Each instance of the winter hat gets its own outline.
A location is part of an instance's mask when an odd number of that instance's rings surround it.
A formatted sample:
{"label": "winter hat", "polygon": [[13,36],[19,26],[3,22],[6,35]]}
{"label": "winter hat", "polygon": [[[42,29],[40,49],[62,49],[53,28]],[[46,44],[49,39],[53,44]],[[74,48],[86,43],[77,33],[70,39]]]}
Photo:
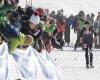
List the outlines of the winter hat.
{"label": "winter hat", "polygon": [[34,24],[36,25],[40,23],[40,17],[39,16],[35,16],[34,14],[30,17],[29,21]]}
{"label": "winter hat", "polygon": [[40,16],[44,14],[44,10],[41,8],[37,8],[34,12],[35,15],[39,15]]}
{"label": "winter hat", "polygon": [[23,44],[21,45],[24,46],[28,46],[32,44],[33,42],[33,37],[30,35],[25,35],[25,40]]}
{"label": "winter hat", "polygon": [[8,38],[9,42],[8,43],[9,52],[12,54],[15,50],[17,47],[22,46],[28,46],[32,44],[33,42],[33,37],[29,35],[25,35],[21,33],[20,33],[19,37],[13,38],[15,37],[12,37]]}
{"label": "winter hat", "polygon": [[9,54],[10,52],[12,54],[18,46],[19,45],[23,44],[25,40],[25,35],[21,33],[20,33],[18,37],[9,37],[8,39],[9,43],[8,41]]}

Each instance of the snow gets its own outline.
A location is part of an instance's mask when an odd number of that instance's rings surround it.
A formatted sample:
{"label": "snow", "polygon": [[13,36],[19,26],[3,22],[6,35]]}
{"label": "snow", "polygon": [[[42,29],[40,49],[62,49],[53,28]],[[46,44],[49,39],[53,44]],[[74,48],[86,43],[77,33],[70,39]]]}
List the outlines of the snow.
{"label": "snow", "polygon": [[[69,47],[65,46],[64,49],[64,51],[56,50],[53,51],[51,55],[52,56],[56,58],[58,62],[59,66],[60,65],[63,72],[63,74],[64,80],[100,80],[100,50],[95,50],[95,48],[93,52],[94,54],[94,66],[96,66],[92,69],[86,69],[85,66],[85,56],[84,51],[81,50],[81,48],[78,48],[78,51],[73,51],[74,48],[73,47]],[[65,15],[69,15],[68,16],[73,13],[73,14],[77,14],[80,10],[84,10],[86,14],[91,13],[97,14],[99,12],[100,8],[99,9],[100,1],[100,0],[33,0],[33,5],[31,6],[37,7],[41,7],[50,9],[51,12],[53,10],[64,9],[64,11]],[[74,44],[76,39],[76,34],[75,35],[71,29],[71,44]],[[26,4],[25,0],[20,0],[20,4],[18,5],[21,5],[23,8]],[[74,34],[75,36],[73,36]]]}
{"label": "snow", "polygon": [[58,63],[61,67],[63,74],[63,76],[64,80],[100,80],[100,50],[98,50],[94,49],[93,54],[94,52],[94,68],[92,69],[93,68],[89,69],[86,69],[85,64],[85,55],[84,51],[80,50],[82,49],[80,48],[79,47],[77,51],[72,50],[75,48],[66,46],[65,48],[64,46],[64,51],[56,50],[53,51],[51,55],[57,59]]}
{"label": "snow", "polygon": [[[100,0],[34,0],[32,1],[33,5],[31,6],[37,7],[41,7],[50,9],[50,11],[53,10],[64,9],[64,11],[65,15],[76,14],[81,10],[84,10],[86,14],[87,13],[92,13],[97,14],[99,12],[100,8],[99,9],[100,1]],[[29,2],[30,1],[28,0],[20,0],[20,5],[23,7],[26,5],[26,1],[28,1],[27,3],[30,4]]]}

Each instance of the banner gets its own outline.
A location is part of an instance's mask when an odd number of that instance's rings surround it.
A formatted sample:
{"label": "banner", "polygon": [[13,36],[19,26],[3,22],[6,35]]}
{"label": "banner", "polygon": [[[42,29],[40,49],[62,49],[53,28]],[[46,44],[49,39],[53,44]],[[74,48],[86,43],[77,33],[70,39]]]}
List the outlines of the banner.
{"label": "banner", "polygon": [[44,77],[44,76],[41,69],[40,65],[37,59],[37,56],[35,56],[33,50],[32,52],[32,47],[31,46],[29,47],[25,50],[17,49],[14,53],[14,55],[13,55],[16,61],[22,75],[26,80],[45,80]]}
{"label": "banner", "polygon": [[6,66],[7,62],[7,49],[6,51],[7,47],[6,43],[2,43],[0,46],[0,80],[6,80],[7,74],[6,75],[7,71],[7,64]]}
{"label": "banner", "polygon": [[13,57],[13,56],[8,53],[8,47],[6,43],[5,42],[1,44],[0,47],[0,80],[11,80],[22,79],[21,74],[18,67],[17,66],[17,65]]}
{"label": "banner", "polygon": [[58,64],[55,63],[46,51],[43,51],[43,53],[40,53],[44,55],[40,55],[34,48],[30,46],[25,50],[20,49],[16,49],[13,55],[10,55],[8,52],[8,48],[6,43],[4,43],[0,45],[0,80],[14,80],[18,79],[25,80],[63,80],[62,77],[61,73],[62,75],[62,73],[59,67],[58,68]]}
{"label": "banner", "polygon": [[33,49],[34,52],[37,57],[37,58],[39,62],[44,75],[46,80],[63,80],[62,75],[61,69],[60,68],[58,64],[56,64],[56,62],[52,60],[53,59],[49,56],[49,52],[48,54],[47,51],[44,50],[41,54],[38,53]]}

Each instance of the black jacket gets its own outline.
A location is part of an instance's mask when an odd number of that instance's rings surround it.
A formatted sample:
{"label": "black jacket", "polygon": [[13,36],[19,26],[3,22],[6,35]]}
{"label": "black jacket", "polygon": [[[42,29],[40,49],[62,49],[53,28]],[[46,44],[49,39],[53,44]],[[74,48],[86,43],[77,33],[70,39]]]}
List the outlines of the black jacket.
{"label": "black jacket", "polygon": [[81,30],[80,34],[80,38],[81,36],[83,40],[83,43],[90,44],[94,43],[93,42],[93,34],[96,38],[97,35],[95,31],[94,31],[92,27],[89,28],[89,33],[87,35],[86,30],[86,28],[85,27]]}

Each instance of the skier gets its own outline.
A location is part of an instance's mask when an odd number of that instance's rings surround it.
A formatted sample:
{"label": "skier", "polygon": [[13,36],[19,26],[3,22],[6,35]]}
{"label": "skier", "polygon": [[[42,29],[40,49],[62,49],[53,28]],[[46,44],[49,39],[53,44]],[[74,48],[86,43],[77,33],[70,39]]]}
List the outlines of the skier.
{"label": "skier", "polygon": [[[93,65],[93,57],[92,48],[93,42],[96,38],[96,34],[97,36],[96,32],[94,32],[93,28],[89,26],[89,22],[85,22],[85,25],[84,26],[86,27],[82,28],[80,36],[81,36],[80,41],[82,40],[83,45],[85,50],[85,55],[86,63],[86,67],[87,69],[95,67]],[[94,37],[93,39],[93,35],[94,33]],[[90,61],[89,62],[89,60],[90,60]]]}
{"label": "skier", "polygon": [[[76,25],[75,30],[77,33],[77,39],[74,47],[74,51],[75,49],[76,51],[78,46],[82,46],[79,42],[80,40],[80,32],[84,26],[85,19],[85,15],[84,11],[80,11],[78,15],[76,17]],[[82,48],[83,51],[83,46]]]}
{"label": "skier", "polygon": [[[56,16],[56,18],[57,22],[56,22],[58,33],[56,36],[57,41],[60,42],[64,41],[64,37],[63,34],[64,36],[65,23],[66,23],[64,13],[63,15],[63,10],[61,10],[63,9],[59,10]],[[63,50],[63,47],[60,49]]]}
{"label": "skier", "polygon": [[98,12],[98,15],[94,23],[94,30],[96,31],[97,35],[97,39],[95,43],[95,47],[98,48],[100,48],[100,12]]}

